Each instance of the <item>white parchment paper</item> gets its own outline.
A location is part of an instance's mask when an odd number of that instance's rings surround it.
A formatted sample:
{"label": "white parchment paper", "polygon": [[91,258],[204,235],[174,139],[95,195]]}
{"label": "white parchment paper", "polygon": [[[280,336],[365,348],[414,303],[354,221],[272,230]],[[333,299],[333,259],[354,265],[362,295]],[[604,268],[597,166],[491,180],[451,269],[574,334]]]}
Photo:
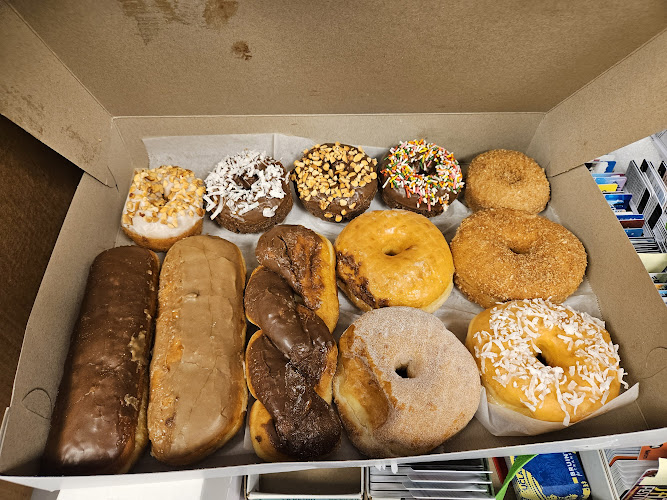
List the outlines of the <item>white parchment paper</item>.
{"label": "white parchment paper", "polygon": [[[160,137],[143,139],[151,168],[163,165],[176,165],[193,170],[202,180],[226,156],[236,154],[247,148],[265,152],[277,159],[290,171],[293,167],[293,162],[301,157],[303,150],[311,148],[316,142],[306,138],[273,134],[246,134],[242,135],[223,135]],[[484,393],[476,417],[494,435],[533,435],[554,430],[551,423],[542,427],[526,420],[534,420],[493,404],[488,404]],[[467,333],[468,324],[483,308],[467,300],[455,287],[449,298],[434,314],[463,342]],[[238,435],[220,450],[204,461],[200,466],[211,467],[258,462],[250,443],[247,424],[244,435]],[[219,236],[236,244],[241,250],[246,261],[248,277],[257,264],[254,252],[260,234],[239,235],[222,228],[210,220],[207,214],[204,222],[203,233]],[[301,224],[327,237],[332,243],[346,224],[327,222],[313,216],[302,207],[292,187],[294,200],[294,207],[285,220],[283,224]],[[443,233],[450,243],[461,221],[472,213],[464,204],[457,200],[441,215],[430,219]],[[599,318],[600,312],[597,299],[586,278],[577,290],[564,304]],[[337,340],[345,330],[362,313],[346,297],[343,293],[339,291],[340,317],[334,335]],[[328,458],[332,460],[350,460],[364,458],[344,436],[341,447]],[[389,148],[361,145],[366,153],[380,161]],[[604,406],[610,406],[620,399],[620,404],[627,404],[637,398],[636,386],[622,398],[618,398]],[[388,209],[378,193],[368,211]],[[558,217],[549,205],[541,215],[558,222]],[[131,244],[130,240],[120,231],[115,246]],[[156,470],[155,465],[151,463],[150,470]],[[141,472],[141,463],[135,470]]]}

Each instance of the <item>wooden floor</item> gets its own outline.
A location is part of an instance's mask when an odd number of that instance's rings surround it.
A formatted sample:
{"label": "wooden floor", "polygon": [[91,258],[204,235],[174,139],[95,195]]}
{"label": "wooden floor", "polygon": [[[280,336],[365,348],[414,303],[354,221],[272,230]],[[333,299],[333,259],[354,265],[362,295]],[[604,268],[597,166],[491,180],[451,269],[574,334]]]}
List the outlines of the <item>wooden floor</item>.
{"label": "wooden floor", "polygon": [[[0,289],[0,404],[2,412],[9,405],[14,377],[26,324],[43,275],[67,211],[82,174],[81,170],[4,117],[0,115],[0,179],[2,179],[3,191],[0,195],[0,274],[3,284]],[[31,489],[8,483],[0,482],[0,499],[17,499],[30,498]]]}

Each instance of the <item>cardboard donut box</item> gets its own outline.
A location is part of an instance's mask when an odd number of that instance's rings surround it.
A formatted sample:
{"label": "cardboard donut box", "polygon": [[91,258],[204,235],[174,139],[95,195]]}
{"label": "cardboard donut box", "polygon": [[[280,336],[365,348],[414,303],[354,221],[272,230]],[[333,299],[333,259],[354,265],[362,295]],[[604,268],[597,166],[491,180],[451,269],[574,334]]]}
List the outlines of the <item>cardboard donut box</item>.
{"label": "cardboard donut box", "polygon": [[667,310],[624,233],[583,163],[667,127],[667,13],[664,1],[612,2],[566,2],[554,5],[518,1],[473,3],[425,1],[408,8],[403,2],[341,5],[283,1],[252,4],[243,1],[197,0],[187,3],[151,0],[103,2],[0,0],[0,112],[85,171],[59,236],[28,322],[11,401],[0,428],[0,470],[2,479],[46,489],[263,473],[314,468],[390,464],[391,460],[354,460],[272,464],[259,462],[255,456],[229,457],[179,470],[158,465],[122,476],[54,478],[36,476],[64,362],[91,260],[115,243],[131,171],[149,164],[142,139],[150,137],[259,133],[275,133],[389,148],[400,140],[423,137],[449,148],[464,165],[479,153],[496,147],[524,151],[545,167],[552,189],[551,204],[563,224],[581,239],[589,255],[587,275],[631,383],[641,382],[637,402],[559,432],[531,437],[492,437],[476,420],[443,446],[441,454],[392,460],[402,462],[579,450],[667,442]]}

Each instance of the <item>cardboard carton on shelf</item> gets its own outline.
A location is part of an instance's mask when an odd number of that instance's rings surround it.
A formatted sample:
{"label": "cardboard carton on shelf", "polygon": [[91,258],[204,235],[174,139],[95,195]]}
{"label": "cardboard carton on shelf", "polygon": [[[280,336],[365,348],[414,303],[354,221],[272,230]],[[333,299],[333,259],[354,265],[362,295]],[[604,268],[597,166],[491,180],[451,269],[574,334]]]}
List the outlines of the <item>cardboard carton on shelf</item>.
{"label": "cardboard carton on shelf", "polygon": [[[51,412],[90,263],[99,252],[115,244],[131,171],[149,165],[143,139],[150,137],[258,133],[275,133],[385,147],[404,139],[423,137],[449,148],[464,163],[489,148],[524,150],[545,168],[552,187],[551,205],[565,226],[581,239],[589,255],[588,277],[631,382],[641,381],[640,397],[633,404],[559,432],[533,437],[493,437],[476,420],[442,447],[442,454],[396,459],[400,462],[584,450],[667,440],[667,394],[664,390],[667,311],[630,243],[583,163],[667,127],[667,38],[664,1],[618,3],[599,1],[546,7],[513,0],[502,4],[424,1],[408,9],[404,3],[342,5],[279,1],[264,4],[211,0],[198,0],[184,4],[146,0],[91,3],[64,0],[56,4],[26,0],[0,0],[0,113],[85,170],[46,271],[26,331],[11,402],[0,429],[0,470],[4,479],[46,489],[274,472],[322,467],[354,467],[391,461],[366,459],[359,454],[337,461],[263,464],[252,454],[230,457],[223,450],[198,465],[183,469],[166,468],[147,456],[134,474],[78,478],[39,477],[39,461],[48,431]],[[607,30],[592,39],[585,28],[599,24],[604,19]]]}

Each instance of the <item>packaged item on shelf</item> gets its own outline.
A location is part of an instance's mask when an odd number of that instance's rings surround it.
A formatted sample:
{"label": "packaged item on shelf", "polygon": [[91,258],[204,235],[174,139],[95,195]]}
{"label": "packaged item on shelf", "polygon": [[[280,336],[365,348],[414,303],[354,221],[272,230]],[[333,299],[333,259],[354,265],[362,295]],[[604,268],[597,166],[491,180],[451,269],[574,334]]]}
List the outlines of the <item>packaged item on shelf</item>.
{"label": "packaged item on shelf", "polygon": [[647,470],[656,469],[660,458],[664,460],[667,455],[667,443],[654,446],[642,446],[623,448],[606,449],[601,451],[601,454],[604,458],[609,469],[610,475],[619,498],[623,498],[632,487],[637,484]]}
{"label": "packaged item on shelf", "polygon": [[[578,457],[575,453],[568,452],[564,453],[543,454],[538,455],[520,469],[512,481],[517,498],[528,500],[558,499],[579,500],[588,499],[591,495],[591,490]],[[515,457],[511,456],[508,460],[510,465],[514,463]]]}
{"label": "packaged item on shelf", "polygon": [[623,498],[623,500],[644,500],[663,499],[667,498],[667,458],[660,458],[658,468],[646,470],[631,489]]}
{"label": "packaged item on shelf", "polygon": [[373,500],[424,498],[475,499],[483,500],[493,498],[492,474],[486,459],[470,459],[399,465],[394,469],[388,469],[372,467],[368,468],[367,479],[367,497]]}

